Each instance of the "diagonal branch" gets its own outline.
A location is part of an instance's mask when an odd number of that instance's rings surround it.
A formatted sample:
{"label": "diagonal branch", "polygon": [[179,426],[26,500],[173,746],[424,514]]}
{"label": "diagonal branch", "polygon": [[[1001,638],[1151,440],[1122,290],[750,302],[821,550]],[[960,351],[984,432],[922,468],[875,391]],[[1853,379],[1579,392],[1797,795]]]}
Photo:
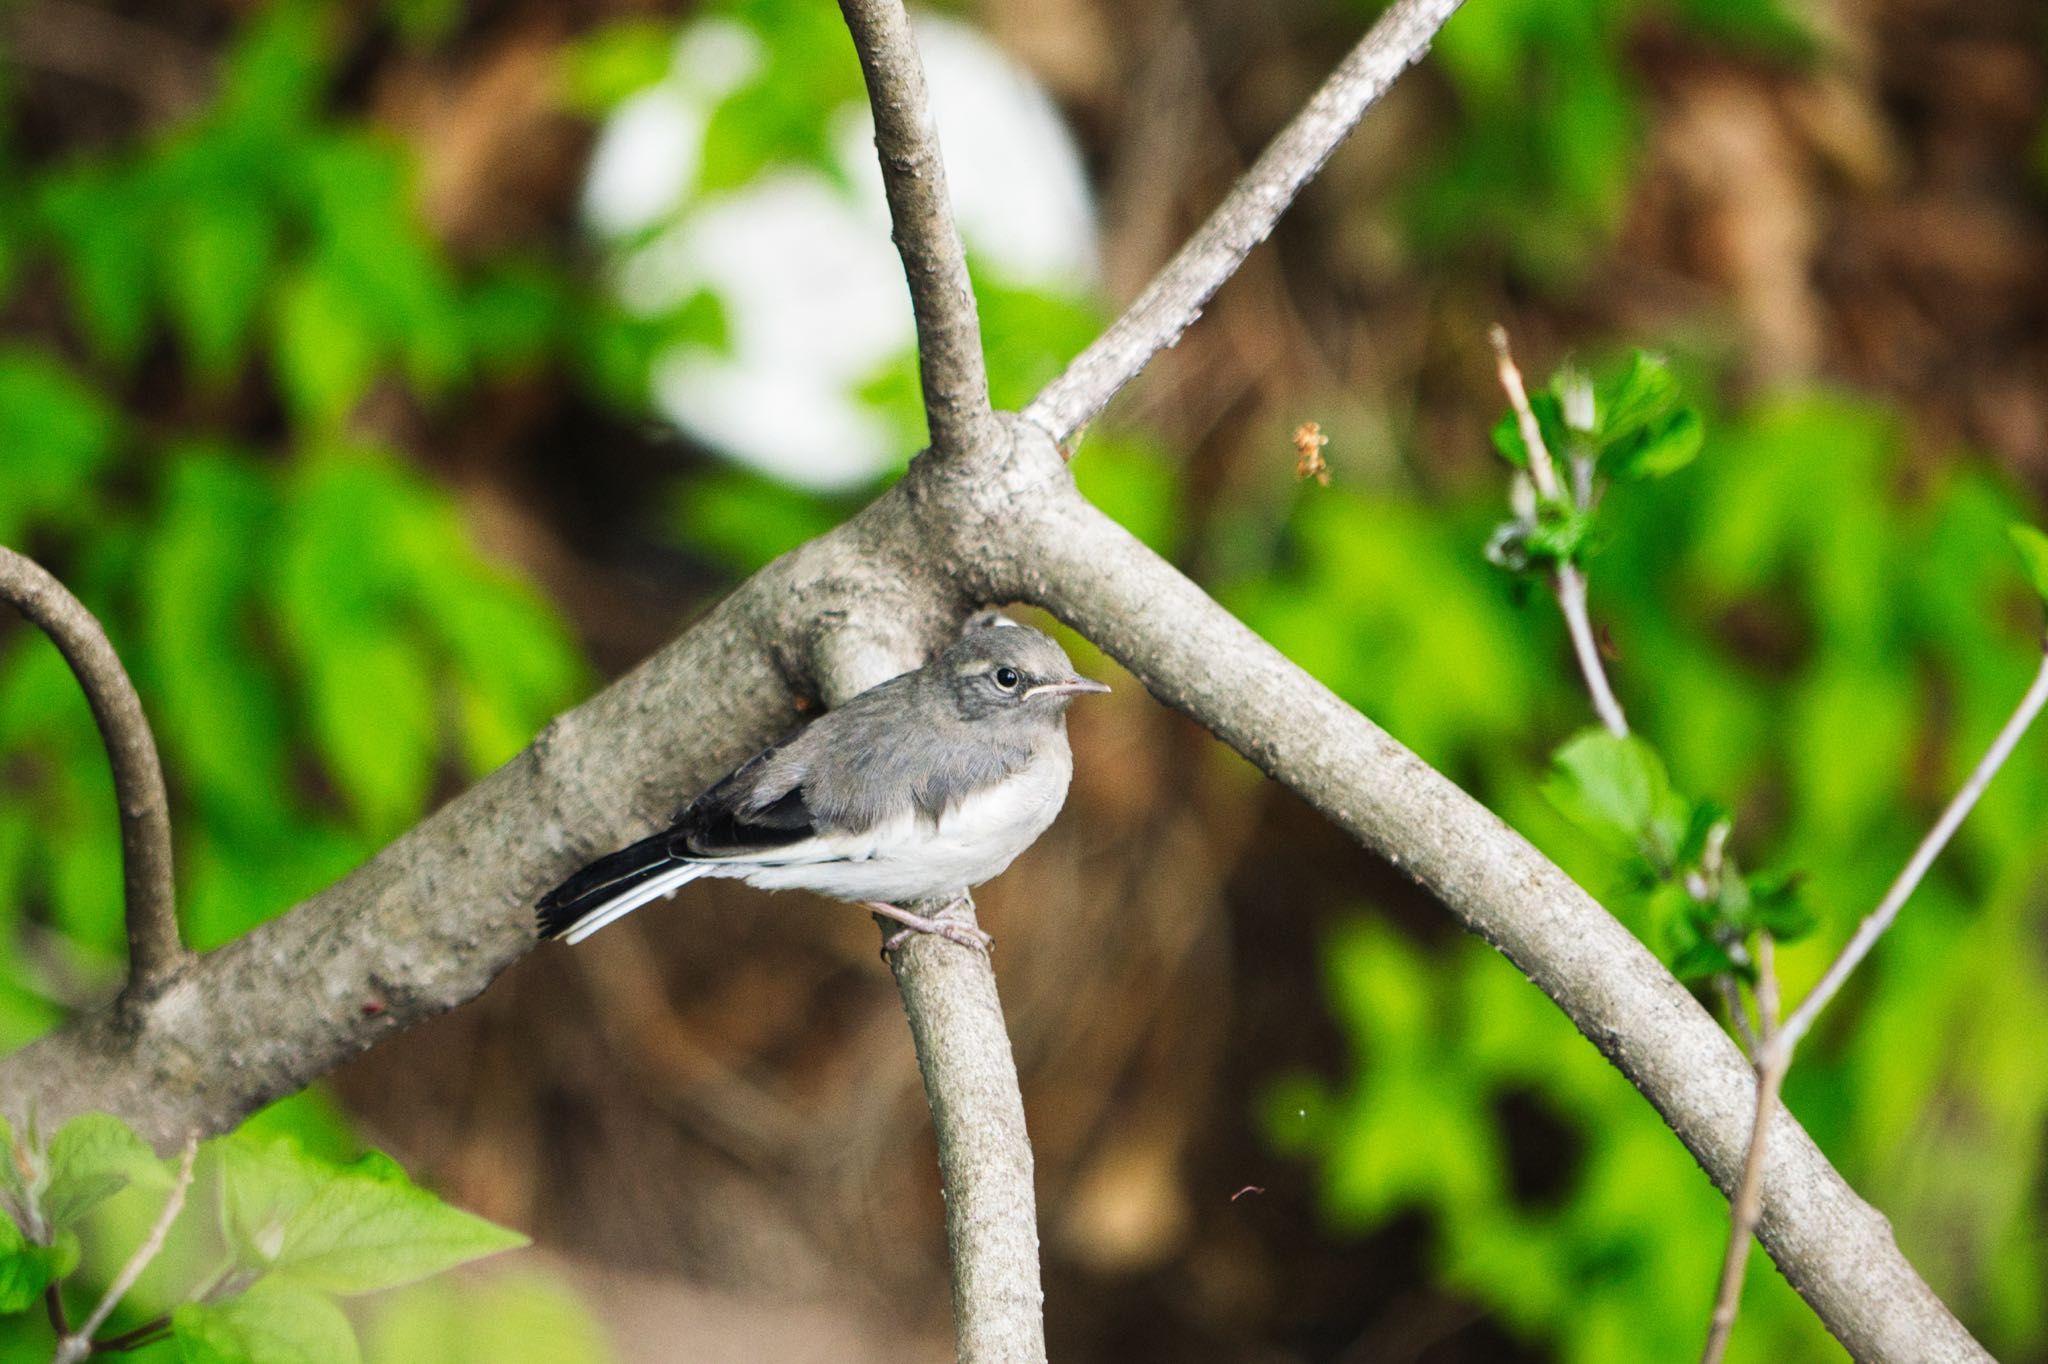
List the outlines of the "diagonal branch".
{"label": "diagonal branch", "polygon": [[66,660],[85,693],[108,753],[121,820],[126,921],[130,960],[129,995],[136,999],[156,991],[186,959],[176,923],[171,839],[166,788],[154,739],[134,687],[97,619],[60,583],[31,559],[0,546],[0,596],[46,633]]}
{"label": "diagonal branch", "polygon": [[1197,231],[1119,319],[1024,409],[1023,415],[1063,443],[1093,416],[1161,350],[1172,346],[1253,249],[1269,235],[1284,212],[1363,117],[1409,66],[1422,59],[1435,35],[1463,0],[1397,0],[1328,78]]}
{"label": "diagonal branch", "polygon": [[951,457],[991,438],[993,429],[978,316],[961,239],[954,225],[936,128],[931,118],[923,69],[901,0],[839,0],[859,55],[875,120],[875,140],[894,228],[893,237],[903,261],[916,320],[922,389],[933,448]]}

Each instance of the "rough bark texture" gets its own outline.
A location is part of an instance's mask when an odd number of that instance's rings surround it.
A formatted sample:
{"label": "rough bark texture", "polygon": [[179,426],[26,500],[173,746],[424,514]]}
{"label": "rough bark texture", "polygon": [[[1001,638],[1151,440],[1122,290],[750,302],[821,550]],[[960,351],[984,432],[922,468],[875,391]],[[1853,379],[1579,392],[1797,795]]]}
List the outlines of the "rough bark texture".
{"label": "rough bark texture", "polygon": [[[1042,1364],[1046,1358],[1039,1249],[1032,1183],[1033,1163],[1017,1075],[993,975],[986,959],[931,936],[909,940],[891,956],[932,1114],[944,1190],[957,1354],[963,1364]],[[973,920],[972,910],[955,916]]]}
{"label": "rough bark texture", "polygon": [[[1382,856],[1408,871],[1529,975],[1646,1095],[1723,1189],[1732,1186],[1752,1111],[1749,1073],[1732,1046],[1679,984],[1599,906],[1497,818],[1280,655],[1080,497],[1055,444],[1186,325],[1379,90],[1420,52],[1454,0],[1402,0],[1327,88],[1364,90],[1361,103],[1313,104],[1135,308],[1020,418],[968,421],[963,445],[919,457],[901,482],[852,521],[765,568],[666,650],[548,728],[531,748],[334,887],[227,947],[190,963],[141,1010],[95,1015],[0,1062],[0,1107],[38,1105],[48,1121],[88,1108],[117,1111],[166,1144],[191,1128],[218,1132],[399,1028],[469,999],[533,942],[530,899],[593,851],[645,833],[677,803],[791,721],[791,694],[840,696],[928,654],[976,604],[1021,599],[1044,605],[1104,646],[1164,701],[1185,711]],[[1772,1134],[1760,1236],[1789,1278],[1857,1358],[1916,1362],[1986,1358],[1898,1252],[1883,1218],[1856,1197],[1782,1110]],[[940,1130],[949,1199],[988,1160],[1004,1160],[1003,1197],[948,1212],[954,1237],[1029,1224],[1029,1155],[986,961],[934,942],[907,948],[898,968]],[[1034,1268],[1029,1292],[988,1288],[971,1246],[956,1269],[964,1341],[984,1300],[1036,1319],[1035,1236],[981,1242]]]}

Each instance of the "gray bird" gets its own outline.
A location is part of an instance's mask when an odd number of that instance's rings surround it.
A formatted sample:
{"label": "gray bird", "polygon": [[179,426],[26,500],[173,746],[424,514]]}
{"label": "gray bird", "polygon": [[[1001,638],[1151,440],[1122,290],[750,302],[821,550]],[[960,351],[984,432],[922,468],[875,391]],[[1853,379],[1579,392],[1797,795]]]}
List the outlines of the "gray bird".
{"label": "gray bird", "polygon": [[576,943],[636,908],[702,876],[736,877],[765,890],[804,889],[862,905],[907,927],[889,945],[918,930],[984,949],[990,940],[975,928],[910,912],[903,904],[964,891],[998,875],[1051,824],[1065,800],[1073,768],[1064,715],[1075,696],[1110,689],[1077,674],[1060,646],[1042,632],[985,615],[926,666],[879,684],[750,759],[697,798],[663,831],[589,864],[537,902],[539,934]]}

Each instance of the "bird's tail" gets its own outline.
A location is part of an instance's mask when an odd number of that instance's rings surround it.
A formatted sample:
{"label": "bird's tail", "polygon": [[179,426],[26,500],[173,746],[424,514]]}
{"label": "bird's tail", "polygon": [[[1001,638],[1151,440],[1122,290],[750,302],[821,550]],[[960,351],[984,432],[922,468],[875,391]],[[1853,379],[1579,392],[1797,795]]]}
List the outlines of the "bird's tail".
{"label": "bird's tail", "polygon": [[542,939],[562,937],[573,945],[643,904],[669,894],[707,869],[701,864],[684,861],[670,854],[670,835],[665,832],[640,841],[589,864],[539,900],[535,914]]}

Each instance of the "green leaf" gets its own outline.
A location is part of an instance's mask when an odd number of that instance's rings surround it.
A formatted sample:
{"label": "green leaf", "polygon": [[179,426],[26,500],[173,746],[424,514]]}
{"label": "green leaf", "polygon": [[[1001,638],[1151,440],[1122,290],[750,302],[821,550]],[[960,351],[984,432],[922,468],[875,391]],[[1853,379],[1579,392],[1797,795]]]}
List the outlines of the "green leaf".
{"label": "green leaf", "polygon": [[1542,788],[1548,800],[1583,830],[1624,851],[1638,851],[1666,821],[1673,825],[1671,841],[1675,841],[1677,818],[1665,765],[1654,749],[1637,735],[1619,739],[1601,728],[1588,728],[1566,742],[1553,754],[1552,769]]}
{"label": "green leaf", "polygon": [[359,1364],[360,1351],[349,1321],[329,1298],[287,1284],[264,1283],[222,1303],[186,1303],[172,1313],[172,1331],[184,1364]]}
{"label": "green leaf", "polygon": [[1751,914],[1757,924],[1781,943],[1792,943],[1810,934],[1818,924],[1818,916],[1805,901],[1801,892],[1805,877],[1800,871],[1752,875],[1747,883]]}
{"label": "green leaf", "polygon": [[55,1246],[30,1244],[10,1217],[0,1216],[0,1316],[24,1311],[41,1297],[48,1286],[76,1266],[79,1245],[74,1236],[64,1235]]}
{"label": "green leaf", "polygon": [[[1570,448],[1570,436],[1564,421],[1561,405],[1556,395],[1546,388],[1528,394],[1530,409],[1536,418],[1542,439],[1554,462],[1563,460]],[[1519,468],[1529,468],[1529,453],[1521,433],[1517,414],[1511,409],[1498,420],[1491,434],[1495,450],[1511,464]]]}
{"label": "green leaf", "polygon": [[2048,535],[2034,527],[2024,523],[2014,522],[2008,528],[2008,535],[2021,559],[2024,573],[2037,593],[2048,603]]}
{"label": "green leaf", "polygon": [[352,1295],[409,1283],[479,1257],[526,1244],[526,1238],[447,1205],[414,1184],[388,1158],[376,1154],[347,1167],[320,1161],[285,1141],[236,1138],[222,1144],[224,1231],[241,1264],[323,1292]]}
{"label": "green leaf", "polygon": [[1736,963],[1727,949],[1711,938],[1700,938],[1678,953],[1671,964],[1672,973],[1684,981],[1697,980],[1736,970]]}
{"label": "green leaf", "polygon": [[1671,413],[1678,399],[1677,383],[1663,358],[1638,350],[1633,353],[1629,365],[1621,374],[1596,386],[1595,434],[1602,445],[1628,438]]}
{"label": "green leaf", "polygon": [[151,1149],[127,1125],[111,1115],[92,1112],[69,1121],[49,1143],[50,1182],[43,1198],[44,1214],[53,1228],[60,1229],[76,1223],[96,1206],[131,1183],[163,1184],[166,1171]]}
{"label": "green leaf", "polygon": [[1697,456],[1704,442],[1704,428],[1698,412],[1691,408],[1685,408],[1649,422],[1622,439],[1603,446],[1599,459],[1599,469],[1611,478],[1622,480],[1664,477],[1690,464]]}
{"label": "green leaf", "polygon": [[120,433],[120,420],[112,404],[68,369],[35,350],[10,348],[0,351],[0,464],[4,464],[5,492],[0,498],[0,543],[22,544],[29,522],[46,516],[90,518],[96,503],[92,484],[112,459]]}

